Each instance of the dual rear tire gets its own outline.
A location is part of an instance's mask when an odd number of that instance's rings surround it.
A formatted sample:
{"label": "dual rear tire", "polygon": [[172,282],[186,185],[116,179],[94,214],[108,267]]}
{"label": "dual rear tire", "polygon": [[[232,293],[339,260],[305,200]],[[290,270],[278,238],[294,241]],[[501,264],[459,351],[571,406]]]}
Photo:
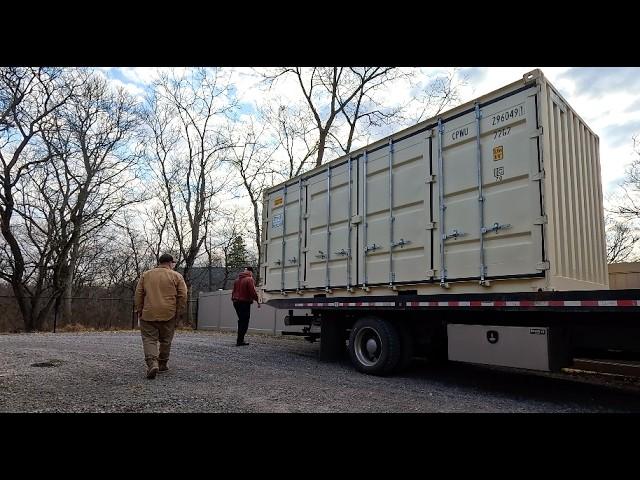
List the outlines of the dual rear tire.
{"label": "dual rear tire", "polygon": [[359,372],[375,375],[386,375],[406,368],[411,361],[412,351],[411,336],[406,326],[402,325],[398,326],[386,320],[375,317],[363,317],[354,323],[349,339],[349,355],[354,366]]}

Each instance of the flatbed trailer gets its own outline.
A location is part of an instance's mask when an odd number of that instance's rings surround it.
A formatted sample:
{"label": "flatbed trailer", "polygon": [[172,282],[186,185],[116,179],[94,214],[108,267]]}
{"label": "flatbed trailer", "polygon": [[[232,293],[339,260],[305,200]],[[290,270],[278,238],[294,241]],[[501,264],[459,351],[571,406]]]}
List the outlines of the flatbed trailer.
{"label": "flatbed trailer", "polygon": [[[412,357],[417,355],[436,360],[448,360],[547,371],[555,371],[571,365],[572,359],[586,351],[601,350],[640,352],[640,290],[598,290],[592,291],[540,292],[533,293],[438,295],[412,295],[369,297],[316,297],[312,299],[291,298],[270,300],[269,304],[277,308],[291,310],[285,320],[286,325],[305,325],[304,335],[308,340],[320,339],[320,355],[323,360],[336,360],[347,350],[354,365],[360,372],[383,375],[399,371],[408,366]],[[311,309],[312,316],[294,316],[295,309]]]}

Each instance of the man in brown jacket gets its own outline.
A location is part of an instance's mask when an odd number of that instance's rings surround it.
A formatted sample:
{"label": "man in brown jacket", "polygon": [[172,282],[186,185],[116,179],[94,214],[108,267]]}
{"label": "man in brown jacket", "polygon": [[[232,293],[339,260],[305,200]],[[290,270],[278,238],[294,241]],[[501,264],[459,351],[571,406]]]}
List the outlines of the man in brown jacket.
{"label": "man in brown jacket", "polygon": [[135,297],[135,308],[139,321],[147,370],[147,378],[153,379],[159,371],[163,372],[168,370],[167,365],[177,320],[177,315],[185,309],[187,297],[187,287],[181,274],[173,270],[176,263],[170,254],[164,254],[159,257],[158,267],[147,271],[142,274],[136,288]]}
{"label": "man in brown jacket", "polygon": [[259,309],[260,304],[253,277],[253,267],[247,266],[244,271],[240,273],[234,284],[231,298],[238,317],[238,329],[236,346],[244,346],[249,344],[243,340],[247,331],[250,318],[250,311],[253,300],[256,300]]}

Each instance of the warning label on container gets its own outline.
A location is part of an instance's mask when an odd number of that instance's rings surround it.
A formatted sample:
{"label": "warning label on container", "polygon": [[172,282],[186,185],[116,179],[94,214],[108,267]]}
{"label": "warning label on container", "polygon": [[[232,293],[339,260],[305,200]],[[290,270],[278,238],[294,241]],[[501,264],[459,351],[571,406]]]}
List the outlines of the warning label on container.
{"label": "warning label on container", "polygon": [[274,206],[279,206],[283,204],[283,197],[281,196],[274,198]]}
{"label": "warning label on container", "polygon": [[493,160],[495,161],[502,160],[504,156],[503,147],[504,146],[497,146],[493,148]]}

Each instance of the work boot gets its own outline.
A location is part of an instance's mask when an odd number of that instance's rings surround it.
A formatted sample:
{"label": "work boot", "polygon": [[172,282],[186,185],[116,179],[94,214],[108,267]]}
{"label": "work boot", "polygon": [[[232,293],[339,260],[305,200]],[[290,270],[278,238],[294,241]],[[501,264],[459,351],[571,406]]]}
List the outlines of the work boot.
{"label": "work boot", "polygon": [[165,361],[160,360],[162,361],[159,361],[159,370],[158,368],[159,373],[162,373],[168,371],[167,363],[166,359]]}
{"label": "work boot", "polygon": [[250,343],[242,341],[244,342],[238,342],[237,341],[236,346],[243,346],[250,345],[248,344]]}
{"label": "work boot", "polygon": [[146,377],[148,379],[154,379],[159,370],[158,363],[158,361],[154,359],[150,359],[146,362],[148,366]]}

